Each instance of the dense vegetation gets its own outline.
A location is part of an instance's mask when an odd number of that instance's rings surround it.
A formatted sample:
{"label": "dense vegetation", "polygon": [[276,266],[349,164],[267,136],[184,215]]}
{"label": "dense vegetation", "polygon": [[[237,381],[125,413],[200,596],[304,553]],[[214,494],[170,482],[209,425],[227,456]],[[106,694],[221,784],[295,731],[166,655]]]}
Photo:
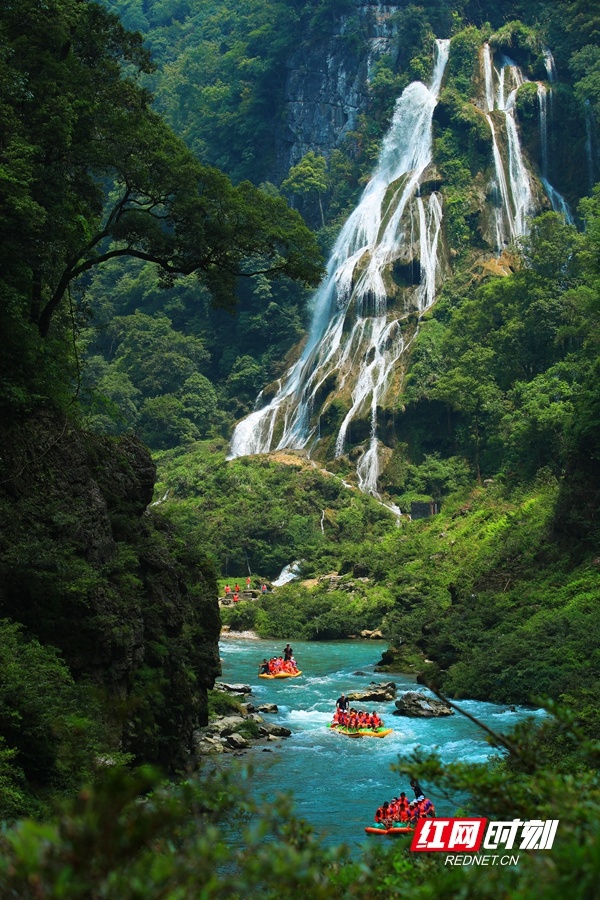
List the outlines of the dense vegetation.
{"label": "dense vegetation", "polygon": [[[139,79],[153,69],[139,37],[125,30],[116,16],[97,4],[72,0],[10,0],[0,15],[0,182],[2,213],[0,225],[1,358],[0,403],[3,425],[3,450],[0,462],[0,600],[3,679],[0,744],[3,816],[46,812],[55,794],[72,793],[80,782],[123,760],[159,763],[168,771],[185,765],[192,729],[207,717],[207,691],[218,671],[216,584],[210,561],[160,516],[147,514],[156,471],[145,447],[131,433],[117,440],[81,432],[82,365],[78,343],[89,309],[81,294],[89,278],[129,258],[148,264],[166,284],[181,274],[204,286],[193,299],[226,307],[235,304],[235,282],[279,277],[309,285],[320,277],[320,258],[314,237],[281,197],[270,195],[246,182],[234,186],[223,173],[199,161],[151,107],[151,97]],[[202,429],[216,406],[211,386],[198,371],[208,357],[201,339],[172,333],[168,325],[141,313],[119,354],[125,380],[144,358],[132,381],[145,397],[188,376],[186,390]],[[171,380],[156,374],[153,358],[140,352],[143,345],[162,357]],[[149,430],[160,428],[160,409],[145,411]],[[207,394],[205,414],[199,410],[201,393]],[[111,403],[98,400],[99,415]]]}
{"label": "dense vegetation", "polygon": [[[353,0],[212,0],[83,0],[5,0],[0,15],[0,326],[2,333],[0,408],[6,433],[0,468],[0,663],[0,816],[9,822],[31,816],[1,832],[0,893],[22,897],[174,897],[280,895],[281,882],[312,897],[373,897],[407,890],[418,896],[593,896],[598,882],[598,577],[599,435],[600,188],[582,200],[577,228],[548,212],[533,223],[530,237],[507,254],[502,276],[482,258],[475,213],[477,173],[489,149],[467,104],[474,77],[473,53],[484,38],[519,61],[535,79],[544,46],[551,46],[561,74],[556,113],[567,140],[557,141],[556,174],[573,207],[589,187],[584,169],[585,105],[600,122],[600,18],[586,1],[438,0],[424,7],[400,4],[394,16],[395,50],[375,62],[358,128],[327,157],[311,150],[270,184],[289,57],[334,39],[356,58],[365,52],[365,27]],[[526,702],[541,694],[569,706],[546,726],[498,741],[510,754],[503,764],[472,769],[413,759],[403,762],[406,773],[422,772],[473,808],[503,818],[539,816],[564,820],[564,836],[552,859],[529,853],[519,869],[445,870],[436,858],[413,859],[399,846],[358,857],[322,850],[303,823],[248,803],[227,778],[202,777],[167,790],[157,774],[126,775],[120,765],[150,761],[181,772],[191,731],[215,706],[206,693],[218,669],[216,591],[229,578],[269,579],[298,559],[302,582],[224,613],[232,628],[255,628],[261,635],[326,639],[381,627],[395,650],[386,661],[453,695]],[[414,341],[381,488],[407,513],[415,500],[437,500],[443,511],[432,520],[410,522],[342,484],[352,473],[352,458],[327,461],[328,473],[301,457],[225,461],[230,425],[253,406],[257,391],[284,371],[306,329],[307,288],[321,276],[319,245],[326,249],[370,170],[396,98],[408,81],[429,74],[433,35],[452,35],[454,52],[436,119],[434,153],[442,176],[454,273]],[[522,134],[534,153],[533,103],[526,90],[518,100]],[[156,506],[146,514],[155,477],[150,459],[133,430],[157,453]],[[243,829],[244,841],[231,845],[223,838],[233,828]],[[318,576],[341,573],[335,588]],[[313,235],[285,198],[305,214]]]}

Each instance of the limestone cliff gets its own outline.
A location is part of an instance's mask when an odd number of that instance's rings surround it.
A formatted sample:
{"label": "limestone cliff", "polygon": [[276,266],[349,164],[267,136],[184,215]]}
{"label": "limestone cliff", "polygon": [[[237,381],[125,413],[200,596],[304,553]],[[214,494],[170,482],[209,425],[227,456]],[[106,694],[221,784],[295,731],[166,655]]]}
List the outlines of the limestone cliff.
{"label": "limestone cliff", "polygon": [[180,762],[194,727],[207,721],[207,692],[219,671],[218,648],[219,621],[214,576],[206,562],[191,555],[180,538],[160,515],[149,510],[156,471],[146,448],[133,436],[114,439],[94,437],[55,417],[40,415],[7,428],[0,463],[0,615],[20,622],[43,643],[58,647],[76,678],[90,680],[105,691],[110,705],[123,710],[115,724],[122,749],[135,753],[138,759],[158,761],[168,767]]}
{"label": "limestone cliff", "polygon": [[338,16],[329,33],[320,36],[311,35],[311,40],[302,46],[288,59],[282,124],[276,135],[276,162],[272,180],[280,181],[292,167],[310,150],[329,157],[332,150],[340,147],[348,134],[356,128],[358,115],[366,110],[369,75],[374,63],[383,53],[397,53],[393,15],[400,3],[373,3],[357,0],[355,14]]}

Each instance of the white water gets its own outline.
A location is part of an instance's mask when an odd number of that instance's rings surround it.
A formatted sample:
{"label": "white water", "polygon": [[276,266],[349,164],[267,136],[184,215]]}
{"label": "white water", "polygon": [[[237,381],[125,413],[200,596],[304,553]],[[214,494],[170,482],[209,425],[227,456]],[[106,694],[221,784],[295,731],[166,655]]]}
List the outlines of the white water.
{"label": "white water", "polygon": [[537,87],[537,93],[540,115],[540,134],[541,156],[541,165],[542,175],[547,179],[548,171],[548,116],[547,89],[543,83],[538,82]]}
{"label": "white water", "polygon": [[543,51],[545,66],[547,74],[547,80],[552,83],[557,81],[557,76],[556,67],[553,55],[549,48],[545,48]]}
{"label": "white water", "polygon": [[[495,224],[497,248],[499,250],[528,231],[530,217],[533,213],[533,199],[530,179],[523,157],[515,117],[515,107],[517,91],[525,79],[519,67],[510,59],[502,57],[500,69],[494,67],[489,44],[485,43],[483,50],[483,63],[485,84],[486,116],[491,131],[495,174],[495,188],[500,204],[495,210]],[[495,110],[502,114],[506,141],[506,168],[500,149],[497,133],[492,115]],[[505,100],[507,70],[514,86]]]}
{"label": "white water", "polygon": [[272,582],[273,586],[278,587],[282,586],[298,578],[300,573],[300,561],[294,561],[294,562],[284,567],[280,573],[277,579]]}
{"label": "white water", "polygon": [[420,280],[414,302],[420,314],[433,302],[439,275],[438,247],[442,214],[440,199],[435,193],[414,203],[420,180],[432,157],[432,118],[449,52],[449,40],[438,40],[432,83],[428,88],[420,82],[410,84],[397,102],[391,126],[383,142],[378,165],[357,206],[341,230],[328,263],[326,277],[312,300],[313,315],[309,336],[302,355],[282,379],[272,401],[237,424],[231,441],[230,458],[286,448],[303,449],[319,438],[319,425],[313,421],[316,394],[326,381],[350,397],[350,407],[339,428],[335,443],[336,455],[343,454],[350,427],[359,413],[370,418],[370,440],[357,468],[360,489],[377,494],[378,464],[377,411],[388,389],[396,363],[407,346],[397,319],[388,318],[386,274],[405,246],[410,260],[417,241],[420,266]]}
{"label": "white water", "polygon": [[[241,640],[227,635],[220,644],[224,681],[251,683],[253,704],[276,702],[279,712],[274,716],[265,714],[265,719],[289,727],[293,735],[286,740],[250,749],[248,757],[255,765],[252,796],[273,801],[280,792],[294,791],[297,812],[308,820],[326,843],[347,842],[353,846],[366,840],[364,826],[372,823],[375,810],[380,803],[404,790],[410,795],[408,782],[391,771],[400,756],[406,759],[419,745],[426,752],[436,748],[444,764],[457,760],[464,762],[484,762],[496,753],[486,741],[484,733],[469,720],[459,715],[436,719],[410,719],[394,715],[394,702],[378,703],[375,707],[394,732],[382,740],[348,740],[328,729],[336,699],[342,692],[364,689],[371,680],[396,682],[399,696],[403,691],[416,689],[429,693],[408,676],[375,674],[374,666],[386,645],[371,641],[309,643],[292,640],[294,654],[303,673],[300,678],[277,681],[261,681],[255,676],[260,659],[280,654],[285,641]],[[505,732],[527,717],[543,718],[544,712],[504,706],[464,699],[459,705],[496,731]],[[423,782],[423,788],[435,803],[438,815],[453,815],[461,798],[439,795],[434,784]],[[220,756],[219,764],[228,765],[230,759]]]}
{"label": "white water", "polygon": [[[430,87],[415,81],[400,96],[375,170],[357,206],[341,230],[327,265],[326,276],[312,299],[312,322],[302,355],[274,387],[268,403],[260,393],[255,411],[237,425],[232,438],[229,458],[278,450],[310,448],[321,438],[320,423],[336,398],[346,405],[344,416],[334,427],[333,441],[335,456],[343,455],[350,441],[364,445],[356,467],[359,488],[378,497],[379,458],[378,416],[408,342],[402,327],[402,317],[413,309],[419,315],[431,305],[442,277],[440,240],[442,219],[441,196],[434,191],[427,197],[419,197],[419,186],[432,158],[432,120],[449,52],[449,41],[436,41],[436,62]],[[484,110],[492,138],[495,194],[493,236],[498,252],[529,231],[529,220],[537,209],[531,180],[521,147],[515,114],[517,91],[526,79],[518,66],[505,56],[495,66],[488,43],[482,48],[485,89]],[[565,200],[549,182],[548,87],[538,83],[541,137],[541,181],[553,208],[573,221]],[[393,284],[391,270],[397,261],[407,270],[415,266],[418,283],[401,294]],[[403,298],[404,308],[388,314],[388,304],[395,293]],[[549,81],[556,77],[551,53],[545,53]]]}
{"label": "white water", "polygon": [[[516,100],[519,87],[527,81],[521,69],[507,57],[501,57],[499,70],[493,64],[490,46],[486,43],[483,49],[483,64],[485,87],[486,117],[491,131],[495,174],[494,185],[499,202],[495,209],[495,222],[496,242],[498,250],[529,231],[529,221],[535,210],[531,179],[522,152],[515,114]],[[570,224],[574,221],[565,199],[548,181],[549,152],[548,147],[548,91],[545,84],[537,82],[537,92],[540,115],[541,181],[554,210],[563,214]],[[506,144],[505,163],[500,148],[498,136],[492,115],[496,111],[503,114]],[[556,70],[551,52],[547,49],[544,53],[549,82],[556,80]],[[512,88],[506,97],[507,77]]]}

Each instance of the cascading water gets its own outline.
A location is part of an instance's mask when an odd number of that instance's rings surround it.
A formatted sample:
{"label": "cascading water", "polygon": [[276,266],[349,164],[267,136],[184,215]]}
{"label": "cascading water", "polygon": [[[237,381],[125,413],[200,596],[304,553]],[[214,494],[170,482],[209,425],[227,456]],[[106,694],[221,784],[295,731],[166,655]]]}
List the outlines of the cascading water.
{"label": "cascading water", "polygon": [[592,190],[595,182],[595,172],[593,148],[593,135],[594,127],[593,118],[590,101],[587,98],[585,102],[586,128],[586,137],[585,148],[588,167],[588,177],[590,190]]}
{"label": "cascading water", "polygon": [[552,83],[557,81],[557,77],[556,66],[554,58],[552,53],[549,48],[544,48],[543,53],[545,66],[547,74],[547,80]]}
{"label": "cascading water", "polygon": [[537,87],[537,94],[539,107],[540,123],[541,168],[542,174],[547,179],[548,171],[548,106],[547,101],[548,93],[546,87],[543,83],[538,82]]}
{"label": "cascading water", "polygon": [[[432,120],[449,52],[449,41],[436,41],[436,59],[430,87],[415,81],[400,96],[375,170],[357,206],[341,230],[327,265],[326,276],[312,299],[312,322],[302,355],[280,380],[260,394],[254,412],[238,423],[231,441],[230,458],[282,449],[307,449],[326,437],[336,456],[344,454],[351,439],[363,447],[356,468],[359,489],[377,495],[381,446],[378,434],[382,411],[400,359],[415,334],[402,323],[411,310],[419,315],[431,306],[444,273],[445,253],[441,239],[442,214],[441,195],[430,187],[437,177],[429,167],[432,161]],[[539,207],[540,180],[554,209],[573,221],[566,202],[547,180],[551,161],[548,133],[553,90],[544,81],[537,84],[540,119],[540,166],[536,177],[529,173],[521,146],[516,119],[517,90],[527,80],[518,66],[504,55],[494,64],[491,48],[485,43],[482,55],[485,95],[481,103],[492,137],[494,202],[491,241],[499,252],[529,229],[529,219]],[[545,54],[549,82],[557,78],[550,51]]]}
{"label": "cascading water", "polygon": [[427,200],[415,196],[432,154],[432,119],[449,52],[449,40],[437,40],[433,77],[429,88],[417,81],[408,86],[397,103],[390,129],[384,140],[378,163],[358,205],[341,230],[328,263],[326,277],[314,297],[311,329],[302,355],[282,379],[272,401],[237,424],[231,441],[230,458],[285,448],[302,449],[320,435],[313,416],[317,395],[335,380],[337,397],[344,393],[350,400],[335,441],[335,454],[344,452],[349,427],[358,414],[370,413],[370,442],[356,469],[361,490],[377,493],[378,465],[377,410],[389,386],[395,365],[407,345],[397,318],[388,317],[389,269],[406,245],[413,247],[418,232],[419,281],[412,302],[420,314],[433,302],[440,271],[438,248],[442,215],[440,197],[433,192]]}
{"label": "cascading water", "polygon": [[[507,57],[502,57],[499,70],[493,66],[490,47],[486,42],[483,49],[483,63],[485,86],[486,116],[491,131],[495,176],[495,186],[500,202],[495,209],[495,225],[497,248],[501,248],[514,239],[527,233],[529,218],[533,213],[533,197],[530,177],[522,153],[515,116],[516,99],[519,87],[527,80],[518,66]],[[545,84],[537,82],[537,92],[540,115],[541,180],[553,209],[562,214],[570,224],[574,221],[565,199],[548,181],[548,91]],[[507,172],[504,164],[493,119],[491,113],[495,110],[504,113],[506,140]],[[547,49],[544,53],[549,82],[556,80],[556,70],[551,52]],[[513,87],[505,101],[505,88],[507,72],[512,81]],[[494,90],[495,79],[498,86]]]}
{"label": "cascading water", "polygon": [[[540,117],[541,176],[541,181],[554,211],[561,213],[568,224],[573,224],[574,218],[565,199],[553,186],[548,179],[548,164],[549,160],[548,145],[548,97],[552,98],[552,91],[548,92],[545,84],[537,82],[537,93]],[[552,80],[555,80],[555,68],[546,66],[553,75]],[[550,51],[546,51],[551,57]]]}
{"label": "cascading water", "polygon": [[[522,72],[511,59],[503,57],[499,71],[493,66],[490,47],[486,42],[483,49],[483,62],[485,85],[486,117],[491,131],[495,178],[495,187],[500,203],[495,210],[495,222],[497,245],[499,250],[517,237],[526,233],[528,226],[528,219],[533,210],[533,200],[529,176],[524,162],[515,119],[515,107],[517,91],[524,80]],[[506,137],[507,172],[504,164],[492,115],[495,110],[503,114]],[[505,100],[505,84],[507,68],[515,86]],[[494,81],[498,83],[494,91]]]}

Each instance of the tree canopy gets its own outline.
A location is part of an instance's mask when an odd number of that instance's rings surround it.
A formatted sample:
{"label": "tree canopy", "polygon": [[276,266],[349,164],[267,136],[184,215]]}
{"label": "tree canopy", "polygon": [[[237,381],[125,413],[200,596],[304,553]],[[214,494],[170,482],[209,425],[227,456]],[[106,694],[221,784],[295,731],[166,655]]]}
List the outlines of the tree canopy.
{"label": "tree canopy", "polygon": [[0,203],[4,212],[0,224],[0,262],[4,325],[18,346],[29,321],[44,338],[56,313],[76,279],[113,257],[135,257],[157,264],[167,282],[182,274],[196,273],[209,286],[216,304],[233,305],[237,278],[263,273],[286,275],[308,285],[319,279],[321,261],[314,238],[281,197],[268,195],[246,181],[234,187],[223,173],[198,161],[151,107],[152,98],[139,79],[152,68],[139,35],[128,33],[115,15],[88,0],[9,0],[3,6],[0,22]]}

